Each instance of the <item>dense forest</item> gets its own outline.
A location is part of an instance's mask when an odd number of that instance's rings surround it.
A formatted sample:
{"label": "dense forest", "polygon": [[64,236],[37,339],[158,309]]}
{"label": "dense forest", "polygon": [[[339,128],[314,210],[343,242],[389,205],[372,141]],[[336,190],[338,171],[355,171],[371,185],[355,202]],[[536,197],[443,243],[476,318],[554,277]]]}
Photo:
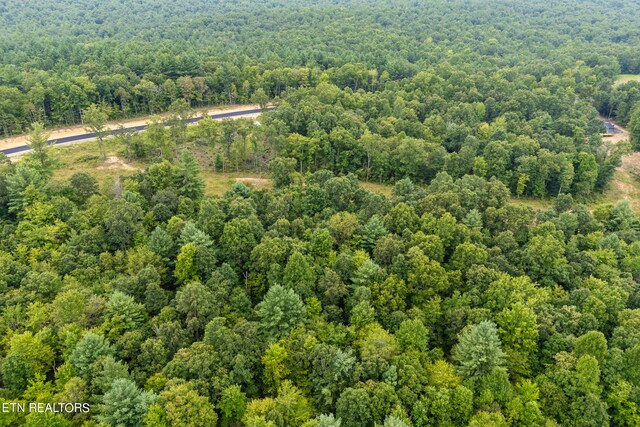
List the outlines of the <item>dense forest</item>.
{"label": "dense forest", "polygon": [[[0,136],[26,132],[33,152],[15,161],[0,156],[0,426],[91,427],[554,427],[640,426],[640,219],[627,203],[593,203],[608,187],[630,144],[603,142],[601,114],[629,127],[632,148],[640,148],[640,82],[615,82],[619,73],[640,74],[640,14],[634,1],[399,1],[363,0],[275,1],[62,0],[54,2],[0,0]],[[82,171],[58,179],[46,128],[81,123],[98,137],[94,158],[101,163],[108,144],[142,169],[104,181]],[[255,119],[217,121],[207,118],[190,127],[186,121],[204,106],[250,102],[274,107]],[[205,194],[204,172],[246,171],[268,176],[273,188],[257,189],[237,181],[222,197]],[[147,130],[106,139],[106,120],[152,114]],[[91,411],[4,411],[10,403],[88,403]],[[523,198],[547,198],[551,207],[536,210],[518,202]],[[388,184],[388,195],[365,188],[363,181]]]}
{"label": "dense forest", "polygon": [[302,187],[295,159],[275,158],[268,167],[275,189],[256,191],[238,182],[221,198],[203,197],[203,185],[193,153],[184,149],[173,164],[165,160],[99,193],[96,180],[84,172],[75,174],[66,182],[50,182],[37,159],[3,166],[3,218],[0,251],[3,356],[1,368],[3,401],[91,402],[93,412],[69,417],[57,414],[3,414],[2,425],[209,426],[554,426],[634,425],[639,422],[638,325],[640,321],[640,261],[639,220],[625,203],[591,210],[564,194],[556,199],[553,209],[539,212],[509,204],[509,190],[499,179],[467,175],[457,179],[442,171],[423,189],[407,178],[397,181],[391,199],[361,188],[354,174],[339,176],[323,169],[307,174]]}
{"label": "dense forest", "polygon": [[[607,88],[617,73],[640,73],[640,25],[635,1],[575,1],[551,2],[542,0],[512,1],[435,1],[323,0],[312,2],[300,0],[256,0],[174,2],[165,0],[123,1],[61,0],[54,2],[1,0],[0,9],[0,133],[21,133],[33,120],[55,125],[81,123],[83,111],[93,103],[109,105],[112,118],[165,111],[174,99],[183,98],[194,106],[248,101],[261,88],[269,97],[278,96],[284,89],[315,85],[319,79],[328,79],[341,86],[350,79],[355,88],[371,89],[381,80],[401,80],[440,64],[469,65],[479,73],[517,66],[512,72],[529,74],[539,80],[548,75],[560,75],[580,59],[593,69],[600,87]],[[598,100],[608,94],[596,92],[588,95]]]}

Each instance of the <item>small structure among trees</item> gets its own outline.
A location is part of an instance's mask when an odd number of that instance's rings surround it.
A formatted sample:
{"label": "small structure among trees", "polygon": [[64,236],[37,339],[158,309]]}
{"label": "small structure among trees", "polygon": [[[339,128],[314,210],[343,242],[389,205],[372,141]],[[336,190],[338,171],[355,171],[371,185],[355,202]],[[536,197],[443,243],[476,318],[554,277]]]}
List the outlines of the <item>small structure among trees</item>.
{"label": "small structure among trees", "polygon": [[602,124],[604,124],[606,130],[605,134],[614,134],[619,132],[614,123],[607,121],[606,121]]}

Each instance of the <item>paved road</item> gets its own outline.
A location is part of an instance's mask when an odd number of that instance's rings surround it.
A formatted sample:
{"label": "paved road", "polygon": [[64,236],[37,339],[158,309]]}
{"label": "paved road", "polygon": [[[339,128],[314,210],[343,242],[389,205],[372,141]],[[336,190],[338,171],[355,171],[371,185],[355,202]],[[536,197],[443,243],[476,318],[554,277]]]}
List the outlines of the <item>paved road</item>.
{"label": "paved road", "polygon": [[[95,133],[86,133],[82,134],[55,139],[48,140],[51,146],[61,144],[86,140],[87,139],[95,138]],[[221,113],[210,115],[212,119],[238,118],[243,116],[261,113],[262,109],[253,109],[247,110]],[[10,156],[20,154],[28,151],[31,149],[26,145],[2,149],[1,148],[0,152]],[[141,131],[145,129],[147,125],[142,125],[119,129],[115,129],[110,132],[111,135],[116,135],[121,132],[126,131]],[[196,117],[188,120],[187,123],[194,123],[199,121],[204,117]],[[269,110],[274,108],[270,107]]]}

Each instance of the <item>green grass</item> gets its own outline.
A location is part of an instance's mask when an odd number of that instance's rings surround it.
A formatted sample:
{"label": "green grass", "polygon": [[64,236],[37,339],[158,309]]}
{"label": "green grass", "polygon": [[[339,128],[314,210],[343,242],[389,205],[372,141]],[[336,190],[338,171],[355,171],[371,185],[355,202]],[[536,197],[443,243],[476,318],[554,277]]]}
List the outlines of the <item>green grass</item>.
{"label": "green grass", "polygon": [[[587,200],[583,201],[591,210],[599,205],[609,203],[615,205],[624,200],[629,201],[631,209],[640,215],[640,179],[635,176],[623,168],[619,168],[615,173],[608,190],[601,194],[594,195]],[[530,207],[536,210],[545,210],[553,207],[553,199],[549,198],[520,198],[512,197],[511,202],[513,205]]]}
{"label": "green grass", "polygon": [[549,198],[544,198],[522,197],[518,198],[512,195],[510,202],[514,205],[519,206],[529,207],[535,210],[545,210],[549,209],[553,207],[553,200]]}
{"label": "green grass", "polygon": [[640,74],[620,74],[616,80],[615,79],[614,86],[615,86],[626,83],[632,81],[640,81]]}
{"label": "green grass", "polygon": [[250,172],[224,172],[202,171],[201,175],[205,181],[205,195],[222,195],[231,188],[234,183],[238,181],[245,183],[246,185],[255,189],[268,189],[272,188],[272,182],[264,176]]}
{"label": "green grass", "polygon": [[[75,172],[85,172],[95,177],[100,183],[111,182],[117,177],[130,176],[139,170],[143,170],[146,165],[137,161],[127,162],[124,153],[124,146],[113,138],[105,141],[106,152],[111,161],[106,163],[102,160],[97,142],[92,141],[55,148],[49,151],[54,164],[53,179],[60,181],[68,180]],[[200,147],[188,147],[194,151],[201,164],[201,175],[205,182],[205,195],[222,195],[230,189],[235,182],[240,181],[255,189],[267,189],[272,188],[272,182],[263,174],[243,171],[221,172],[213,172],[210,167],[211,160],[203,154]],[[393,185],[361,181],[360,185],[368,190],[391,197]]]}
{"label": "green grass", "polygon": [[[113,183],[114,178],[132,175],[146,167],[145,163],[137,161],[127,162],[125,155],[125,147],[115,139],[111,138],[105,141],[106,154],[110,160],[106,162],[102,159],[97,142],[92,141],[55,148],[49,151],[53,164],[53,178],[58,181],[63,181],[68,179],[77,172],[85,172],[93,176],[102,184]],[[205,165],[201,165],[201,175],[205,182],[205,195],[221,195],[228,191],[236,181],[241,181],[251,187],[258,189],[272,188],[272,184],[265,176],[250,172],[214,172]]]}
{"label": "green grass", "polygon": [[359,183],[362,187],[371,191],[375,193],[379,193],[383,194],[388,197],[391,197],[392,193],[393,185],[387,184],[377,183],[365,181],[359,181]]}
{"label": "green grass", "polygon": [[[100,183],[106,177],[126,176],[133,175],[136,171],[144,169],[144,164],[137,162],[127,162],[123,155],[124,147],[114,139],[109,139],[105,141],[106,156],[113,159],[113,160],[108,162],[103,161],[97,141],[92,141],[61,147],[57,147],[49,150],[50,156],[53,162],[53,178],[59,180],[66,180],[75,173],[80,172],[86,172],[97,178]],[[114,157],[118,157],[117,161],[115,161]]]}
{"label": "green grass", "polygon": [[[115,139],[109,139],[105,141],[107,156],[112,159],[106,163],[102,160],[97,142],[93,141],[61,147],[57,147],[49,152],[53,162],[53,179],[60,181],[68,180],[75,172],[85,172],[95,177],[101,185],[110,185],[117,177],[129,176],[145,168],[145,164],[137,161],[127,162],[124,153],[124,146]],[[200,156],[202,168],[201,175],[205,182],[205,195],[222,195],[231,188],[235,182],[240,181],[253,188],[260,189],[267,189],[272,188],[272,184],[265,174],[244,171],[220,172],[213,172],[207,164],[207,160]],[[640,180],[621,167],[616,172],[608,191],[587,203],[592,207],[604,203],[610,203],[615,204],[623,200],[629,200],[633,210],[640,213]],[[510,203],[517,206],[529,207],[535,210],[548,210],[554,205],[551,198],[512,197]],[[391,198],[393,185],[363,181],[359,181],[361,186],[373,192],[382,194]]]}
{"label": "green grass", "polygon": [[640,179],[623,168],[618,169],[615,173],[609,188],[602,196],[595,200],[595,204],[607,203],[616,204],[625,200],[629,201],[631,209],[640,215]]}

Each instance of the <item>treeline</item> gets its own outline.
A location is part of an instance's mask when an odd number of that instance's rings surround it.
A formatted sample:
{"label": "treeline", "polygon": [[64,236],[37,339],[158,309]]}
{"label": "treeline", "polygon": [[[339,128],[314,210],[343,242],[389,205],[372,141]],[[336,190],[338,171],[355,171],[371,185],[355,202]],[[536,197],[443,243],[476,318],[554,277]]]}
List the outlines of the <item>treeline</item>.
{"label": "treeline", "polygon": [[580,63],[567,70],[563,77],[548,76],[540,80],[518,68],[485,71],[481,80],[476,67],[452,67],[447,63],[398,82],[388,82],[377,91],[343,89],[323,83],[316,87],[287,92],[278,108],[263,119],[264,124],[275,129],[278,153],[295,158],[301,171],[327,168],[339,173],[354,172],[369,180],[392,181],[408,177],[416,181],[429,183],[439,171],[445,171],[455,179],[467,174],[498,178],[516,195],[546,196],[569,192],[582,196],[605,189],[626,148],[623,144],[605,149],[599,135],[603,128],[588,94],[598,91],[597,81],[591,69]]}
{"label": "treeline", "polygon": [[474,66],[455,67],[446,63],[400,81],[380,79],[370,81],[365,68],[359,73],[347,66],[325,73],[329,79],[312,86],[285,90],[276,104],[276,109],[262,114],[259,125],[250,120],[218,122],[209,119],[187,130],[183,120],[189,116],[189,103],[179,99],[170,106],[172,113],[165,122],[154,121],[149,130],[143,134],[123,139],[131,155],[147,160],[162,158],[172,161],[181,146],[200,147],[203,165],[216,171],[241,170],[263,171],[270,160],[277,156],[291,158],[300,175],[326,168],[337,174],[355,173],[362,180],[391,183],[407,177],[418,183],[428,184],[443,170],[455,180],[467,175],[498,179],[516,196],[547,197],[569,192],[583,200],[607,188],[622,155],[628,151],[628,145],[623,143],[608,147],[603,144],[600,135],[604,129],[589,94],[598,91],[596,77],[588,66],[578,63],[561,77],[549,76],[539,80],[520,69],[486,69],[481,80]]}
{"label": "treeline", "polygon": [[612,117],[619,121],[622,126],[627,126],[631,120],[635,108],[640,105],[640,82],[632,81],[615,86],[611,91],[601,93],[602,99],[599,100],[598,107],[599,111],[606,117]]}
{"label": "treeline", "polygon": [[81,172],[64,181],[51,181],[37,157],[0,166],[0,260],[1,402],[91,402],[90,414],[18,413],[2,415],[6,426],[268,426],[273,427],[540,426],[617,426],[637,424],[640,391],[638,323],[640,264],[640,222],[626,203],[589,208],[562,194],[550,210],[539,212],[509,204],[509,190],[499,179],[468,175],[455,178],[442,171],[424,189],[405,178],[396,184],[391,198],[362,189],[353,175],[337,176],[325,169],[306,174],[304,186],[295,178],[296,160],[274,159],[268,167],[276,189],[255,191],[238,182],[222,197],[204,197],[196,160],[189,151],[181,151],[175,163],[158,162],[132,177],[122,178],[99,191],[95,178]]}
{"label": "treeline", "polygon": [[223,66],[214,74],[192,77],[188,75],[172,79],[162,74],[145,74],[143,78],[129,72],[105,75],[81,76],[64,80],[54,73],[46,74],[24,93],[14,87],[0,86],[0,127],[4,135],[23,131],[28,124],[34,122],[44,122],[50,125],[82,123],[84,112],[92,105],[101,105],[111,119],[118,119],[138,115],[146,115],[166,112],[175,101],[184,101],[194,109],[211,105],[246,103],[265,103],[282,92],[283,88],[293,88],[315,84],[317,77],[308,68],[281,68],[257,71],[257,67],[241,72],[239,68]]}
{"label": "treeline", "polygon": [[0,123],[0,136],[23,132],[35,120],[51,125],[82,123],[84,110],[94,103],[108,107],[110,119],[165,111],[175,99],[184,99],[194,107],[215,104],[250,102],[253,94],[260,89],[270,98],[279,96],[286,88],[313,86],[326,79],[342,87],[372,89],[382,80],[401,80],[445,61],[455,67],[469,65],[483,69],[490,65],[496,68],[518,66],[538,79],[551,75],[560,76],[580,59],[593,69],[598,85],[606,89],[618,72],[633,73],[640,71],[637,14],[632,3],[577,2],[581,7],[530,0],[522,4],[505,1],[491,3],[454,1],[419,2],[339,1],[304,2],[242,1],[184,5],[163,0],[128,2],[114,0],[97,3],[82,0],[60,1],[50,6],[32,0],[20,3],[0,2]]}

